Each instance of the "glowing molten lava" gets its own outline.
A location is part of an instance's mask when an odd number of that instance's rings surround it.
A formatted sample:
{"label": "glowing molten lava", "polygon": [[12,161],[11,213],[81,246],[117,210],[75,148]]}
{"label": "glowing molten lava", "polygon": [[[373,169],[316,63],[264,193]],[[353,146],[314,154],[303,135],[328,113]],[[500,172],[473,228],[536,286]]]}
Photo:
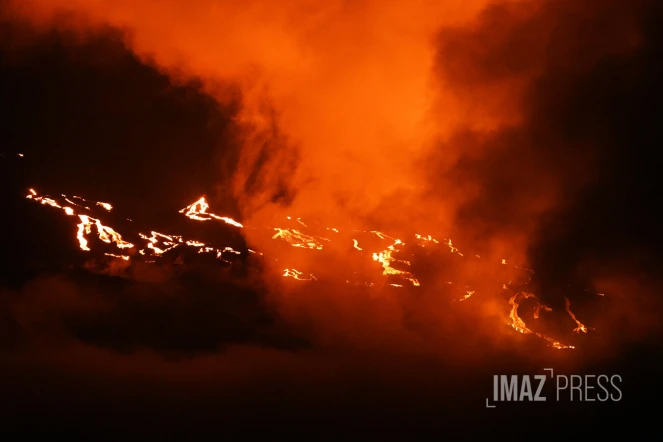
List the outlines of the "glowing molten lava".
{"label": "glowing molten lava", "polygon": [[[80,221],[77,225],[76,236],[80,249],[87,252],[92,251],[88,237],[95,229],[99,240],[121,250],[134,248],[134,244],[126,240],[116,231],[88,213],[77,213],[73,208],[92,213],[95,206],[110,212],[114,207],[109,203],[89,202],[83,198],[62,196],[67,205],[51,197],[38,195],[34,189],[29,189],[27,199],[61,210],[68,216],[77,216]],[[139,255],[130,256],[106,251],[102,255],[126,261],[140,259],[151,264],[155,260],[144,260],[148,257],[158,258],[177,248],[193,248],[196,254],[213,254],[217,260],[233,265],[231,258],[241,256],[245,253],[228,246],[219,247],[194,239],[186,239],[181,236],[152,231],[148,234],[138,233],[135,238],[145,241],[145,246],[138,251]],[[382,268],[381,276],[396,278],[409,284],[388,281],[389,286],[405,289],[406,284],[413,290],[421,286],[419,279],[409,269],[411,262],[398,256],[405,248],[405,242],[378,231],[363,231],[391,244],[382,251],[365,252],[358,239],[352,239],[352,246],[363,259],[380,263]],[[507,301],[511,307],[508,317],[508,324],[519,333],[532,334],[544,340],[552,347],[558,349],[571,349],[576,347],[567,345],[545,334],[533,331],[518,314],[519,305],[524,299],[535,303],[534,318],[539,318],[542,311],[551,312],[552,308],[542,303],[533,293],[518,291]],[[306,232],[291,228],[261,227],[267,231],[276,231],[270,238],[283,241],[293,247],[309,250],[313,253],[322,250],[324,245],[333,240],[317,235],[318,231]],[[230,218],[219,216],[208,212],[209,206],[204,196],[179,212],[194,221],[218,220],[234,227],[244,228],[242,224]],[[437,240],[430,235],[415,234],[412,240],[418,246],[428,248],[439,247],[459,256],[463,256],[451,239]],[[283,270],[282,276],[299,281],[318,281],[317,277],[309,272],[288,267]],[[581,323],[570,309],[570,301],[566,298],[566,310],[576,324],[575,333],[587,333],[588,327]],[[472,287],[462,285],[461,294],[455,301],[465,301],[471,298],[476,292]],[[527,284],[531,278],[532,270],[514,266],[528,277],[519,284]],[[358,279],[354,284],[369,287],[376,286],[369,280]],[[317,229],[340,234],[337,228],[321,227]],[[295,220],[303,229],[313,230],[299,218]],[[502,284],[503,289],[511,291],[512,280]],[[264,255],[251,249],[246,249],[248,254]],[[499,264],[507,265],[506,257]],[[175,262],[181,264],[181,256]]]}
{"label": "glowing molten lava", "polygon": [[532,331],[518,315],[518,308],[521,301],[525,299],[532,299],[536,304],[536,309],[534,314],[534,318],[538,318],[541,309],[548,311],[552,311],[551,308],[541,303],[541,302],[533,293],[521,292],[514,295],[510,298],[509,303],[512,306],[509,317],[511,326],[520,333],[527,334],[534,334],[548,342],[550,346],[557,349],[574,348],[573,346],[560,344],[560,342],[544,334]]}
{"label": "glowing molten lava", "polygon": [[314,249],[321,250],[323,247],[321,241],[329,241],[328,239],[324,238],[315,237],[304,234],[297,230],[293,229],[287,229],[275,228],[273,229],[278,232],[271,238],[274,239],[281,238],[289,243],[294,247]]}
{"label": "glowing molten lava", "polygon": [[305,281],[306,280],[310,281],[311,280],[318,280],[315,276],[311,274],[307,276],[304,276],[303,272],[301,272],[295,269],[285,269],[284,272],[283,276],[286,277],[291,277],[297,280]]}
{"label": "glowing molten lava", "polygon": [[[411,282],[413,286],[420,286],[419,282],[410,272],[397,269],[392,266],[392,263],[399,263],[410,266],[410,262],[408,261],[397,259],[392,256],[394,253],[400,251],[394,246],[404,245],[401,241],[397,239],[394,244],[389,246],[386,250],[378,253],[373,253],[373,260],[380,262],[383,268],[383,275],[387,276],[390,275],[395,275]],[[394,285],[397,286],[401,285]]]}
{"label": "glowing molten lava", "polygon": [[204,196],[192,204],[179,211],[191,219],[202,221],[206,221],[214,219],[222,221],[230,225],[241,228],[244,226],[233,219],[227,217],[223,217],[213,214],[207,212],[209,205]]}
{"label": "glowing molten lava", "polygon": [[91,233],[92,227],[95,224],[99,238],[99,239],[106,243],[115,243],[117,247],[121,249],[132,248],[135,246],[134,245],[122,239],[121,235],[108,226],[105,226],[97,219],[92,218],[86,215],[79,215],[81,222],[78,226],[78,231],[77,236],[81,249],[87,251],[91,250],[87,246],[87,241],[84,236]]}
{"label": "glowing molten lava", "polygon": [[570,309],[570,301],[569,299],[565,297],[565,306],[566,310],[577,325],[577,326],[574,330],[575,333],[584,332],[582,333],[587,333],[588,329],[585,325],[578,320],[575,315]]}

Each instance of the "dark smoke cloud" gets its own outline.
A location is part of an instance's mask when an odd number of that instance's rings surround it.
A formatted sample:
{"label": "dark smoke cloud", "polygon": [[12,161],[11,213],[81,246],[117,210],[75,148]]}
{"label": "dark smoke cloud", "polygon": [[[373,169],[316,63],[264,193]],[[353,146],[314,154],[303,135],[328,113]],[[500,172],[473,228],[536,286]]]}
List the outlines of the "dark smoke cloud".
{"label": "dark smoke cloud", "polygon": [[[651,148],[658,139],[656,103],[661,90],[658,80],[661,38],[652,18],[660,16],[660,7],[652,2],[607,2],[600,3],[578,2],[543,2],[536,5],[495,4],[480,13],[473,26],[442,30],[438,39],[437,68],[443,83],[469,105],[478,120],[487,119],[486,127],[461,129],[438,147],[429,160],[435,165],[431,182],[458,185],[459,193],[441,197],[457,199],[460,208],[457,217],[458,234],[479,250],[494,245],[501,253],[522,248],[542,280],[542,289],[557,293],[571,278],[578,277],[592,260],[594,273],[599,262],[629,273],[652,258],[661,243],[654,214],[656,187]],[[449,145],[463,145],[463,151],[451,165],[440,162]],[[506,120],[500,128],[489,122],[496,117]],[[638,255],[642,258],[635,266],[631,264]],[[640,235],[646,235],[651,241],[643,241]],[[585,282],[593,276],[584,273]]]}
{"label": "dark smoke cloud", "polygon": [[17,166],[25,168],[5,185],[18,186],[17,179],[23,179],[23,187],[35,187],[45,192],[59,192],[86,197],[93,195],[99,200],[121,201],[126,212],[155,226],[160,220],[205,194],[221,209],[233,214],[239,211],[231,194],[232,173],[237,165],[237,144],[231,121],[236,109],[234,101],[222,105],[202,92],[200,81],[194,78],[186,83],[173,83],[168,77],[141,63],[136,56],[125,49],[120,30],[105,28],[83,35],[68,29],[40,31],[5,20],[1,22],[2,46],[2,93],[6,111],[3,132],[2,152],[7,156],[22,152],[27,160]]}

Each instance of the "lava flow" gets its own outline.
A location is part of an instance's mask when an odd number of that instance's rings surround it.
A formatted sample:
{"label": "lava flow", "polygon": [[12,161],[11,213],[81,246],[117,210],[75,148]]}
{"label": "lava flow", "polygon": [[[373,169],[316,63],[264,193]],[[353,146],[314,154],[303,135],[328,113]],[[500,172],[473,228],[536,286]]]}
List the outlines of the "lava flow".
{"label": "lava flow", "polygon": [[584,332],[582,333],[587,333],[588,330],[587,326],[582,323],[576,318],[575,314],[571,311],[570,306],[570,301],[569,299],[565,297],[565,304],[566,310],[570,316],[575,322],[577,326],[574,330],[575,333]]}
{"label": "lava flow", "polygon": [[191,219],[202,221],[207,221],[212,219],[219,220],[236,227],[242,228],[243,225],[232,219],[227,217],[223,217],[213,214],[207,212],[209,205],[204,197],[201,197],[200,199],[185,208],[179,211]]}
{"label": "lava flow", "polygon": [[95,225],[98,233],[99,239],[106,243],[115,243],[117,247],[121,249],[132,248],[135,246],[134,245],[122,239],[121,235],[114,231],[111,227],[105,226],[97,219],[92,218],[86,215],[79,215],[81,222],[78,226],[78,230],[77,237],[79,241],[81,249],[87,251],[91,250],[87,246],[87,241],[85,238],[85,234],[90,234],[92,229],[92,225]]}
{"label": "lava flow", "polygon": [[512,296],[509,301],[512,308],[509,317],[509,322],[513,329],[520,333],[527,334],[533,334],[545,340],[554,348],[558,349],[575,348],[574,346],[563,344],[549,336],[542,333],[532,331],[525,323],[518,314],[518,310],[521,300],[530,299],[536,303],[536,309],[534,313],[534,318],[538,318],[541,310],[551,312],[552,308],[542,303],[537,296],[531,293],[521,292]]}
{"label": "lava flow", "polygon": [[[100,202],[91,203],[82,198],[62,196],[62,201],[50,196],[40,196],[34,189],[30,189],[26,199],[61,210],[68,216],[77,216],[79,220],[75,233],[81,251],[92,252],[89,236],[95,229],[100,241],[122,251],[104,250],[103,255],[110,258],[130,261],[140,259],[147,263],[155,263],[153,259],[165,256],[177,249],[191,249],[197,254],[210,254],[223,263],[233,265],[233,258],[242,257],[245,253],[228,245],[220,246],[181,236],[152,231],[148,234],[139,232],[130,235],[145,244],[140,248],[128,241],[118,232],[101,221],[102,213],[93,217],[93,207],[100,207],[108,213],[114,208],[111,204]],[[378,274],[359,274],[358,284],[368,287],[376,287],[376,277],[386,278],[387,286],[406,291],[406,285],[412,290],[419,290],[422,283],[413,270],[412,261],[408,258],[404,241],[378,231],[355,231],[347,241],[361,258],[380,264],[382,271]],[[576,346],[564,344],[559,340],[541,332],[534,332],[519,315],[518,310],[522,301],[529,300],[535,303],[534,319],[539,318],[541,312],[552,312],[552,308],[542,303],[537,296],[520,289],[529,283],[533,271],[516,266],[509,266],[504,258],[494,264],[512,268],[525,276],[524,280],[503,282],[501,287],[512,294],[508,300],[507,322],[516,332],[538,336],[554,349],[572,349]],[[307,250],[311,253],[323,253],[326,244],[331,244],[332,240],[322,235],[326,232],[342,233],[339,229],[326,227],[311,227],[299,218],[295,218],[300,228],[272,227],[261,226],[266,232],[271,231],[271,239],[281,241],[295,248]],[[179,212],[194,221],[218,220],[234,228],[244,228],[244,225],[231,218],[210,213],[207,199],[203,196]],[[465,257],[449,238],[439,241],[430,235],[414,234],[410,242],[422,249],[444,251],[458,257]],[[307,281],[319,284],[325,283],[312,269],[297,269],[290,266],[282,267],[282,277],[297,281]],[[449,301],[467,301],[475,298],[480,289],[448,281],[448,285],[456,295]],[[578,320],[570,308],[570,301],[566,297],[566,312],[577,325],[573,332],[587,333],[589,328]],[[268,258],[275,266],[286,265],[287,255]],[[368,245],[376,241],[383,243],[376,251],[367,251]],[[264,255],[251,249],[246,249],[248,254]],[[417,258],[417,250],[408,252],[410,256]],[[481,259],[478,254],[471,259]],[[338,282],[350,283],[347,279]]]}
{"label": "lava flow", "polygon": [[420,286],[419,282],[410,272],[397,269],[392,266],[392,263],[401,263],[409,266],[410,262],[399,259],[395,259],[392,255],[399,250],[394,247],[403,244],[401,240],[397,240],[385,250],[378,253],[372,253],[373,260],[380,262],[384,268],[383,275],[397,275],[410,282],[414,286]]}

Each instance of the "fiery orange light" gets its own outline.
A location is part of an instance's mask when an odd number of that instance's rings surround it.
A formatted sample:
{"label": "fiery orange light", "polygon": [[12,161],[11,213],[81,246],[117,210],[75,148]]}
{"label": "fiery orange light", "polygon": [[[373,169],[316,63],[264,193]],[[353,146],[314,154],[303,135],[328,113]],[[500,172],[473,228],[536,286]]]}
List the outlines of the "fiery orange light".
{"label": "fiery orange light", "polygon": [[[307,216],[312,213],[340,227],[342,219],[365,220],[381,215],[375,226],[401,238],[402,227],[417,221],[416,230],[436,232],[437,226],[466,227],[454,224],[460,208],[492,185],[488,177],[457,179],[455,164],[479,163],[494,144],[454,139],[459,130],[479,139],[501,133],[501,127],[516,128],[529,116],[531,85],[540,78],[549,53],[561,54],[568,51],[547,51],[552,38],[564,38],[556,22],[538,12],[557,2],[500,2],[500,8],[484,10],[488,0],[457,1],[285,2],[246,0],[240,9],[233,0],[168,1],[104,0],[86,1],[56,0],[9,0],[12,17],[30,21],[38,28],[54,26],[125,30],[132,37],[124,42],[137,57],[178,80],[202,79],[203,87],[220,103],[237,97],[215,86],[228,80],[239,89],[242,99],[235,119],[241,136],[237,170],[232,183],[234,196],[241,200],[242,220],[260,230],[274,227],[265,219],[283,219],[284,210],[308,220],[293,217],[303,230],[277,228],[271,238],[314,253],[331,241],[307,230],[312,224]],[[538,197],[532,203],[507,195],[517,203],[521,234],[490,240],[481,265],[523,261],[522,252],[535,219],[556,202],[558,182],[544,171],[527,169],[514,154],[513,170],[528,170],[526,186]],[[382,275],[401,278],[420,286],[409,261],[395,258],[403,251],[401,241],[378,231],[369,231],[379,239],[393,241],[392,247],[372,246],[371,241],[353,240],[353,258],[377,261],[382,265]],[[193,247],[201,253],[216,253],[217,258],[242,254],[227,247],[153,233],[140,238],[148,243],[139,253],[159,256],[176,247]],[[81,250],[90,251],[88,236],[96,226],[100,240],[121,249],[134,247],[114,230],[86,214],[79,216],[77,236]],[[62,210],[67,216],[77,216],[78,208],[114,210],[110,204],[65,197],[66,204],[30,191],[29,199]],[[204,196],[179,212],[195,221],[215,220],[237,228],[245,227],[234,219],[209,213],[209,204]],[[517,294],[511,300],[510,324],[519,333],[532,333],[518,315],[518,301],[525,295]],[[274,191],[286,187],[294,195],[286,210],[271,202]],[[439,243],[432,236],[415,235],[414,244],[431,248]],[[450,239],[441,239],[438,246],[464,257]],[[514,290],[512,282],[491,281],[490,287]],[[424,164],[437,151],[444,151],[439,165]],[[567,300],[567,311],[577,325],[575,332],[588,332],[571,311]],[[476,292],[455,279],[454,288],[463,286],[464,300]],[[551,309],[538,301],[534,318]],[[259,249],[265,244],[251,240],[247,231],[247,243]],[[432,187],[445,198],[428,198]],[[565,348],[559,342],[540,336],[556,348]],[[552,65],[565,66],[564,60],[554,58]],[[277,131],[286,141],[273,143]],[[465,250],[467,237],[456,239]],[[286,269],[287,277],[304,274]],[[262,156],[266,144],[273,155]],[[350,249],[347,235],[341,249]],[[362,221],[353,227],[369,229]],[[430,168],[437,174],[431,183]],[[491,195],[503,193],[496,187]]]}
{"label": "fiery orange light", "polygon": [[131,258],[129,256],[123,255],[119,255],[108,253],[103,253],[107,256],[108,256],[125,260],[126,261],[127,261]]}
{"label": "fiery orange light", "polygon": [[285,269],[283,275],[285,277],[291,277],[297,280],[303,281],[318,280],[315,276],[311,274],[310,273],[308,277],[303,276],[303,272],[299,271],[295,269]]}
{"label": "fiery orange light", "polygon": [[[224,254],[241,255],[241,252],[228,246],[217,248],[196,240],[185,240],[180,236],[151,231],[149,236],[139,232],[139,237],[147,242],[147,250],[151,251],[153,256],[159,257],[178,246],[193,247],[198,249],[198,253],[215,253],[218,260],[231,264],[230,260],[224,259]],[[420,282],[412,272],[402,269],[402,266],[411,266],[410,261],[395,257],[404,249],[404,242],[379,231],[369,231],[381,240],[389,239],[394,242],[383,250],[367,255],[382,265],[382,275],[400,278],[409,282],[413,287],[420,287]],[[133,244],[124,240],[120,234],[113,229],[103,224],[102,220],[78,213],[79,221],[76,235],[81,251],[91,251],[87,237],[96,228],[99,239],[108,244],[112,244],[121,249],[134,248]],[[535,304],[534,318],[539,318],[541,311],[553,311],[545,305],[532,293],[520,292],[511,297],[509,301],[511,308],[508,322],[515,331],[526,334],[533,334],[544,340],[551,346],[558,349],[574,348],[544,334],[532,331],[518,314],[519,303],[525,299],[533,300]],[[293,229],[275,228],[276,233],[271,238],[284,240],[292,246],[312,250],[321,250],[324,242],[330,242],[330,239],[317,236]],[[190,219],[199,220],[223,219],[207,212],[208,206],[204,197],[184,210]],[[414,241],[422,247],[437,245],[448,248],[450,252],[463,256],[449,238],[441,242],[429,235],[414,234]],[[75,215],[74,208],[61,206],[55,199],[39,196],[34,189],[30,189],[26,198],[44,205],[61,209],[68,216]],[[317,276],[292,268],[286,268],[282,276],[301,281],[318,281]],[[567,297],[566,310],[577,325],[574,332],[587,332],[588,328],[578,320],[570,309],[570,302]],[[457,301],[464,301],[475,295],[475,290],[466,287],[465,292]],[[107,256],[129,261],[130,256],[105,252]],[[357,239],[352,239],[354,248],[363,252]],[[370,287],[375,286],[371,281],[355,282]],[[403,284],[394,282],[387,285],[403,289]],[[533,274],[532,270],[517,266],[512,267]],[[109,210],[105,203],[95,203],[95,205]],[[247,253],[263,255],[249,248]],[[511,281],[507,284],[503,284],[503,289],[508,290]],[[146,255],[145,249],[140,249],[140,255]],[[326,228],[339,234],[339,229]],[[506,265],[506,258],[502,258],[501,264]],[[454,281],[447,281],[451,286]]]}
{"label": "fiery orange light", "polygon": [[92,224],[87,216],[83,215],[79,215],[81,222],[78,226],[77,236],[79,243],[81,249],[85,251],[90,251],[89,247],[87,246],[88,242],[86,238],[85,239],[85,234],[91,233],[91,228]]}
{"label": "fiery orange light", "polygon": [[280,238],[288,242],[294,247],[322,250],[323,246],[320,241],[330,241],[325,238],[316,237],[304,234],[298,230],[292,229],[287,229],[275,228],[273,229],[278,232],[272,236],[272,239]]}
{"label": "fiery orange light", "polygon": [[531,299],[536,302],[538,307],[535,313],[535,317],[537,317],[541,307],[547,311],[553,311],[550,307],[543,305],[535,294],[524,292],[519,292],[510,298],[509,303],[512,307],[509,316],[509,323],[517,332],[525,334],[533,334],[548,342],[551,347],[558,349],[572,349],[576,347],[562,344],[558,341],[544,334],[532,331],[518,315],[518,309],[520,301],[524,299]]}
{"label": "fiery orange light", "polygon": [[207,212],[209,205],[203,195],[199,200],[179,211],[191,219],[201,221],[206,221],[214,219],[219,220],[236,227],[243,228],[242,224],[228,217],[223,217]]}
{"label": "fiery orange light", "polygon": [[[432,237],[431,235],[425,236],[419,234],[415,234],[415,238],[418,240],[420,245],[424,246],[428,243],[439,244],[439,241]],[[451,245],[451,241],[449,239],[449,245]]]}
{"label": "fiery orange light", "polygon": [[566,310],[575,322],[577,326],[574,330],[575,333],[584,332],[582,333],[587,333],[588,329],[587,326],[582,323],[576,318],[575,314],[571,311],[570,306],[570,301],[566,296],[565,299],[565,306]]}
{"label": "fiery orange light", "polygon": [[399,251],[394,247],[398,245],[404,245],[401,240],[397,239],[394,244],[389,246],[386,250],[378,253],[372,253],[373,260],[381,263],[383,268],[383,275],[387,276],[390,275],[396,275],[411,282],[413,286],[420,286],[419,281],[410,272],[396,269],[392,267],[392,263],[397,262],[410,266],[410,262],[409,261],[397,259],[392,256],[392,254]]}

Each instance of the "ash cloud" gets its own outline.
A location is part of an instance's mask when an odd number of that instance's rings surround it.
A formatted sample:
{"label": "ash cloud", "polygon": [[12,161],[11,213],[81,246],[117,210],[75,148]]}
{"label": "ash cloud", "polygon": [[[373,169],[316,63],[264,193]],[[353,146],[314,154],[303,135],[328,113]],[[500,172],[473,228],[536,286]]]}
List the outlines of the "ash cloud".
{"label": "ash cloud", "polygon": [[[600,152],[611,144],[603,123],[610,98],[628,86],[623,84],[601,90],[592,81],[608,64],[636,58],[652,46],[644,21],[655,7],[651,2],[591,4],[587,2],[465,2],[462,7],[438,2],[405,5],[401,2],[308,2],[279,5],[257,0],[240,7],[229,1],[204,1],[188,7],[184,2],[122,1],[73,2],[61,1],[7,2],[6,16],[44,28],[74,29],[85,34],[109,27],[123,30],[125,44],[141,59],[168,74],[173,82],[200,79],[203,89],[222,103],[239,99],[235,121],[242,146],[234,173],[234,192],[247,218],[269,217],[286,211],[318,216],[332,223],[362,224],[366,219],[402,228],[408,215],[428,213],[429,225],[468,231],[489,238],[505,226],[514,240],[514,249],[522,252],[541,215],[568,204],[575,191],[596,180]],[[429,198],[428,188],[444,198]]]}
{"label": "ash cloud", "polygon": [[233,186],[245,217],[259,222],[288,210],[302,216],[318,216],[333,224],[361,225],[361,219],[380,211],[386,202],[404,200],[419,184],[411,159],[424,150],[429,133],[426,124],[429,101],[429,71],[433,48],[428,41],[439,25],[469,18],[483,2],[465,2],[463,7],[433,1],[421,6],[394,1],[273,3],[257,0],[241,6],[229,1],[205,1],[190,5],[180,2],[130,1],[74,2],[10,2],[12,15],[41,27],[70,27],[87,31],[110,26],[125,30],[125,43],[143,60],[166,72],[176,83],[194,77],[202,80],[206,91],[223,103],[238,89],[241,93],[241,106],[235,118],[243,144]]}
{"label": "ash cloud", "polygon": [[[610,132],[634,124],[632,115],[642,112],[642,100],[631,98],[637,71],[654,72],[638,59],[655,59],[654,36],[646,19],[658,15],[653,2],[538,2],[423,2],[373,1],[293,2],[286,5],[256,0],[240,6],[227,1],[201,1],[192,6],[184,2],[128,1],[71,2],[67,1],[8,2],[7,16],[43,28],[73,29],[84,36],[108,27],[122,29],[124,42],[140,60],[161,70],[177,85],[195,78],[201,82],[202,90],[221,103],[235,103],[233,135],[241,147],[218,170],[230,178],[223,183],[225,195],[233,194],[246,221],[262,224],[284,215],[318,218],[329,225],[376,229],[446,231],[484,255],[529,264],[537,238],[552,237],[542,226],[565,209],[575,212],[581,193],[597,187],[606,188],[614,176],[609,170],[631,141]],[[633,127],[637,134],[648,128]]]}
{"label": "ash cloud", "polygon": [[[591,279],[589,266],[596,272],[600,264],[632,273],[632,258],[639,255],[641,263],[653,268],[653,255],[660,242],[655,224],[659,218],[653,212],[656,189],[655,171],[651,165],[651,145],[661,138],[655,127],[657,118],[656,105],[661,90],[658,80],[661,38],[653,23],[661,11],[656,2],[563,2],[497,3],[489,6],[478,15],[472,25],[442,29],[437,38],[436,70],[441,85],[467,104],[464,110],[470,116],[426,158],[430,163],[431,194],[445,205],[455,207],[453,224],[460,238],[481,252],[509,255],[532,265],[537,271],[544,297],[556,303],[570,278]],[[636,231],[655,240],[648,245]],[[444,157],[447,152],[458,152],[449,159]]]}
{"label": "ash cloud", "polygon": [[[615,234],[629,230],[611,221],[613,211],[638,212],[627,200],[640,188],[619,177],[621,164],[641,165],[637,152],[655,136],[650,118],[635,118],[656,95],[653,61],[659,51],[657,35],[649,20],[658,14],[655,3],[641,1],[626,5],[621,2],[466,2],[463,7],[437,2],[405,5],[401,2],[318,2],[275,5],[257,0],[239,8],[234,2],[206,1],[191,7],[183,2],[121,1],[73,2],[38,1],[5,3],[5,18],[43,30],[59,29],[84,40],[110,29],[120,29],[123,42],[142,61],[165,73],[175,86],[198,80],[201,90],[231,110],[226,116],[235,145],[218,165],[246,220],[259,225],[285,214],[318,217],[330,225],[424,231],[447,229],[466,248],[494,260],[507,256],[515,262],[533,264],[552,301],[563,279],[592,266],[603,243],[616,259],[624,240],[615,245]],[[621,218],[631,228],[637,216]],[[174,186],[186,186],[186,179],[176,179]]]}

